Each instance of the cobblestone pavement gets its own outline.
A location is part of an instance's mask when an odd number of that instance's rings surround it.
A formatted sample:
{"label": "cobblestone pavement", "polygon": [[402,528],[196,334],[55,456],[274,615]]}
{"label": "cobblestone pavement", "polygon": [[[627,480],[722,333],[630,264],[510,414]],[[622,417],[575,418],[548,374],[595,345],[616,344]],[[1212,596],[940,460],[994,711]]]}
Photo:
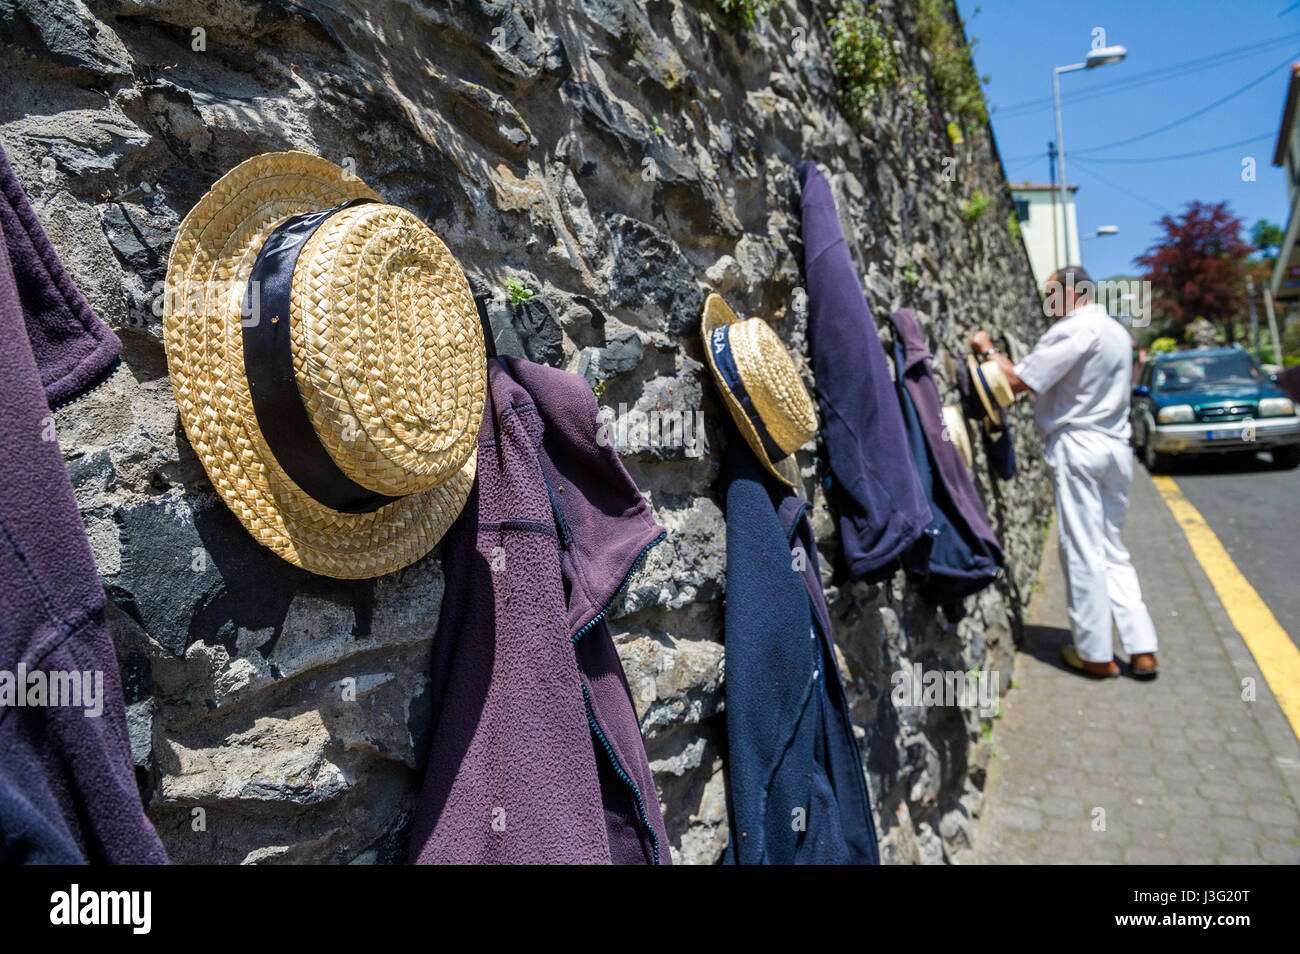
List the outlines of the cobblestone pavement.
{"label": "cobblestone pavement", "polygon": [[[975,858],[984,863],[1300,863],[1300,746],[1248,651],[1229,621],[1181,532],[1145,471],[1137,466],[1125,536],[1159,635],[1161,673],[1153,683],[1140,683],[1126,674],[1118,680],[1096,681],[1075,674],[1060,661],[1060,647],[1070,641],[1063,579],[1053,535],[1046,548],[1040,583],[1001,718],[994,723],[994,754]],[[1257,700],[1243,702],[1243,680],[1253,680]]]}

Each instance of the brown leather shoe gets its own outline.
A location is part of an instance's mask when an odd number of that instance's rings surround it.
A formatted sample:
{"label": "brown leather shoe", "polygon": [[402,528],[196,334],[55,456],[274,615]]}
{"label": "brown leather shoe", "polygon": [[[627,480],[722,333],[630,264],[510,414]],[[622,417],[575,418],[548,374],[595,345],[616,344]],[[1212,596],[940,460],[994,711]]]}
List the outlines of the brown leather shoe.
{"label": "brown leather shoe", "polygon": [[1130,656],[1130,667],[1133,677],[1139,679],[1154,679],[1158,673],[1157,661],[1154,653],[1140,653]]}
{"label": "brown leather shoe", "polygon": [[1067,665],[1076,670],[1094,678],[1102,679],[1118,677],[1120,673],[1119,668],[1113,659],[1107,662],[1093,662],[1082,660],[1073,645],[1062,646],[1062,656]]}

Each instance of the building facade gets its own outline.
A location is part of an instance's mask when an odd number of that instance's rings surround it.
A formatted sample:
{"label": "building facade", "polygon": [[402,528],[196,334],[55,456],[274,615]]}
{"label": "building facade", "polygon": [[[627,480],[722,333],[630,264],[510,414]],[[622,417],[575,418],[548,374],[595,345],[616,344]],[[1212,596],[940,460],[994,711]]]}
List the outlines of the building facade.
{"label": "building facade", "polygon": [[1066,193],[1065,214],[1061,214],[1060,198],[1052,185],[1026,182],[1011,186],[1023,240],[1029,256],[1034,277],[1040,289],[1044,289],[1048,278],[1054,270],[1068,264],[1082,264],[1082,254],[1076,214],[1075,197],[1078,186],[1069,186]]}
{"label": "building facade", "polygon": [[1284,168],[1286,175],[1288,207],[1291,211],[1270,283],[1272,297],[1279,302],[1294,302],[1300,299],[1300,251],[1297,247],[1300,230],[1300,127],[1297,123],[1297,114],[1300,110],[1300,63],[1291,64],[1290,79],[1272,164]]}

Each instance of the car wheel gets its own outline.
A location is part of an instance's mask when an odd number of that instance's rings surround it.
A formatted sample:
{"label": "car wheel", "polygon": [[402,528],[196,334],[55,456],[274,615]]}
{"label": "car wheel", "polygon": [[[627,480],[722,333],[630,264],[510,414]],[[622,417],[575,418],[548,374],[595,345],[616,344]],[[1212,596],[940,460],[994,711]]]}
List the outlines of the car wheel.
{"label": "car wheel", "polygon": [[1272,462],[1277,469],[1293,469],[1300,465],[1300,445],[1289,445],[1271,449]]}
{"label": "car wheel", "polygon": [[1172,462],[1171,455],[1155,451],[1152,446],[1148,435],[1143,447],[1143,461],[1150,474],[1160,474],[1169,470]]}

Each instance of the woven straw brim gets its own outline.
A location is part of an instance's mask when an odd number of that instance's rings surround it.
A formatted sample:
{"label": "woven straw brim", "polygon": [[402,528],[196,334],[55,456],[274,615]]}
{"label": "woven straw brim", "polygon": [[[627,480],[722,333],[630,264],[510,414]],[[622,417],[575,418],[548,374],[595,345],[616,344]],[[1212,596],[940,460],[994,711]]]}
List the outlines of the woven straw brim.
{"label": "woven straw brim", "polygon": [[984,408],[987,422],[992,426],[1000,426],[1001,416],[994,408],[994,404],[991,396],[981,381],[979,371],[980,365],[974,355],[967,355],[967,364],[971,389],[975,392]]}
{"label": "woven straw brim", "polygon": [[1009,407],[1014,401],[1014,393],[1004,370],[998,361],[991,359],[982,365],[983,372],[993,398],[1001,407]]}
{"label": "woven straw brim", "polygon": [[945,405],[942,409],[942,414],[946,436],[955,445],[962,460],[968,471],[972,468],[973,452],[965,418],[960,408],[955,405]]}
{"label": "woven straw brim", "polygon": [[408,494],[370,513],[350,514],[328,508],[299,488],[275,460],[258,426],[243,364],[242,301],[252,267],[266,237],[289,216],[330,208],[355,198],[379,199],[362,181],[319,157],[295,152],[255,156],[222,177],[186,216],[169,257],[164,337],[172,386],[188,438],[219,495],[254,538],[296,566],[338,579],[370,578],[405,567],[429,552],[459,514],[473,485],[486,379],[482,334],[465,276],[444,246],[415,217],[382,203],[362,205],[334,214],[302,248],[292,284],[292,348],[300,393],[319,438],[343,472],[377,494]]}
{"label": "woven straw brim", "polygon": [[[761,319],[740,320],[720,296],[711,293],[706,300],[702,320],[704,350],[728,411],[763,466],[785,484],[798,489],[801,480],[793,454],[815,436],[817,429],[816,410],[789,354],[774,331]],[[775,463],[771,462],[759,434],[740,402],[725,384],[717,367],[710,342],[713,330],[723,325],[733,325],[728,338],[738,374],[771,439],[787,456]]]}

